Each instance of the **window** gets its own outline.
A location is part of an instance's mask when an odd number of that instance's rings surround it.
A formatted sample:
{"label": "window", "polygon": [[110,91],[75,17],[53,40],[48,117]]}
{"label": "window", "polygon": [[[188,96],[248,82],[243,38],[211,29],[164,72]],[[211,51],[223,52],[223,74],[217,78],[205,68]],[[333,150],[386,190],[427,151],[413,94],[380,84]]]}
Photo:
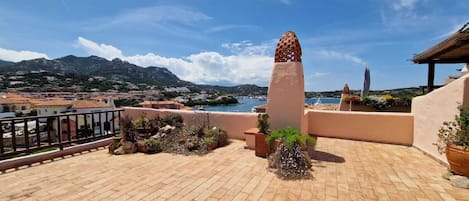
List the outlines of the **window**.
{"label": "window", "polygon": [[21,106],[21,110],[26,110],[26,106]]}
{"label": "window", "polygon": [[57,114],[57,111],[53,111],[53,114]]}

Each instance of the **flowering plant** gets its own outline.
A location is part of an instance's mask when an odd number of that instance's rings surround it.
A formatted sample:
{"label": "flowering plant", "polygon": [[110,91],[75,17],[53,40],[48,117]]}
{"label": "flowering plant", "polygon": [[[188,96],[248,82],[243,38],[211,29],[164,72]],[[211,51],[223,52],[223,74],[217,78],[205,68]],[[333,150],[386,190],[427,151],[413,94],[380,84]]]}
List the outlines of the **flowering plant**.
{"label": "flowering plant", "polygon": [[447,145],[452,144],[458,145],[464,147],[465,149],[469,149],[469,106],[460,105],[458,106],[459,114],[460,115],[456,115],[454,121],[447,121],[443,122],[443,126],[439,129],[438,136],[438,142],[433,144],[437,146],[439,153],[444,153]]}

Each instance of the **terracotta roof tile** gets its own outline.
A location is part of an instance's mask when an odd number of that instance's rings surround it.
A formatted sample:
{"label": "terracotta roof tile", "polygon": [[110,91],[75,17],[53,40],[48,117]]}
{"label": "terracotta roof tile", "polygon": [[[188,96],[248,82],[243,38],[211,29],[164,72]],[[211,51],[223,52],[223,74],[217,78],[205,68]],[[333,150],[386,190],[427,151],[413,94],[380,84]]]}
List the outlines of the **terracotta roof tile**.
{"label": "terracotta roof tile", "polygon": [[93,108],[107,108],[112,107],[111,105],[104,103],[95,101],[83,100],[76,100],[78,101],[74,101],[72,105],[72,109],[76,109]]}
{"label": "terracotta roof tile", "polygon": [[72,104],[72,102],[71,101],[67,101],[62,99],[54,99],[52,100],[42,101],[38,103],[36,103],[36,106],[46,107],[49,106],[71,106]]}

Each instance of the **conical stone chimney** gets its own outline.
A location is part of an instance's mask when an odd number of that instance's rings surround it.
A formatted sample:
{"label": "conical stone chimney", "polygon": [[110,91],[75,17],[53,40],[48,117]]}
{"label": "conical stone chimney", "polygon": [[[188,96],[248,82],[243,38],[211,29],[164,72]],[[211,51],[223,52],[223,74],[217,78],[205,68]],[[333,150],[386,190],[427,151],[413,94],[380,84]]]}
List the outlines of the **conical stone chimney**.
{"label": "conical stone chimney", "polygon": [[289,126],[300,130],[303,134],[307,133],[307,123],[304,110],[305,99],[304,88],[304,79],[303,66],[301,62],[302,53],[300,44],[297,37],[294,32],[288,31],[282,36],[277,45],[275,55],[274,65],[268,91],[267,112],[270,117],[271,129],[277,129]]}

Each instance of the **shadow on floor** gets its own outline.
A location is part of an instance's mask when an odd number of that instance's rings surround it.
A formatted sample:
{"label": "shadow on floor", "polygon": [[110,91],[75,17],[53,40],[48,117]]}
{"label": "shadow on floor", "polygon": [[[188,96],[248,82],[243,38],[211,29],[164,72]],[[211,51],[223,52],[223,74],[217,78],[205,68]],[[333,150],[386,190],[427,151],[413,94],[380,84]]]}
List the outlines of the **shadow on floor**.
{"label": "shadow on floor", "polygon": [[339,156],[329,153],[316,150],[312,152],[312,154],[311,159],[319,161],[330,162],[340,163],[344,163],[345,161],[345,159],[343,157]]}

